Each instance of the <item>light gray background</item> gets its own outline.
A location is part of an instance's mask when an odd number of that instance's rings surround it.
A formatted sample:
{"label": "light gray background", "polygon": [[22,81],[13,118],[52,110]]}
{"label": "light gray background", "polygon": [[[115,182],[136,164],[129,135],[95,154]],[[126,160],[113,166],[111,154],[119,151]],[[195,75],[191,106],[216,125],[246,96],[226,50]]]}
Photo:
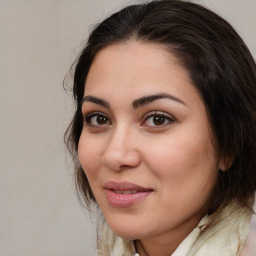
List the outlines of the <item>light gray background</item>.
{"label": "light gray background", "polygon": [[[62,139],[64,131],[70,119],[73,108],[71,97],[62,90],[62,81],[70,65],[79,51],[82,41],[87,37],[91,24],[95,24],[108,14],[131,1],[106,0],[0,0],[0,128],[0,256],[94,256],[95,227],[91,222],[87,212],[80,207],[75,195],[74,184],[72,176],[72,166],[66,155]],[[244,39],[255,57],[256,53],[256,0],[199,0],[194,2],[202,3],[223,16],[232,23]]]}

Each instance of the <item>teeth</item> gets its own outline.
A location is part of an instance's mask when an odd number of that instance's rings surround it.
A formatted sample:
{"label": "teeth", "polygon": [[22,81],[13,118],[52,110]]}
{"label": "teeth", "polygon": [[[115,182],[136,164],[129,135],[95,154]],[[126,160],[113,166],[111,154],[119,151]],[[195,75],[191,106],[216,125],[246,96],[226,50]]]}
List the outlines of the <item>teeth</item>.
{"label": "teeth", "polygon": [[131,194],[131,191],[123,191],[123,194]]}
{"label": "teeth", "polygon": [[115,193],[120,194],[133,194],[137,192],[137,190],[133,190],[121,191],[115,190]]}

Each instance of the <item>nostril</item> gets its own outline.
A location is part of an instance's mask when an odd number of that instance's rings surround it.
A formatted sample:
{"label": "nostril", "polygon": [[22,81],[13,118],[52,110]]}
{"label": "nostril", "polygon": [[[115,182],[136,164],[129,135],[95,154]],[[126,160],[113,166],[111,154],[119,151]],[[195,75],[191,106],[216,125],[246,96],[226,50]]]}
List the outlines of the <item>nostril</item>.
{"label": "nostril", "polygon": [[137,151],[133,150],[130,150],[125,152],[124,151],[114,152],[113,151],[111,152],[109,151],[104,154],[101,161],[104,166],[113,171],[119,171],[134,168],[136,167],[141,163],[140,156]]}

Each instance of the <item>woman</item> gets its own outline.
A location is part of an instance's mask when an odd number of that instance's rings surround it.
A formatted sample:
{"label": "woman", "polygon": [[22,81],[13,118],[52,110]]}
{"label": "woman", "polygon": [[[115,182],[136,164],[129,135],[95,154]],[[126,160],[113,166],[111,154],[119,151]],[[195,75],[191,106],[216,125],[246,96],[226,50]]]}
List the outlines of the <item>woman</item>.
{"label": "woman", "polygon": [[127,7],[106,19],[93,30],[85,47],[74,65],[74,78],[73,91],[76,104],[76,113],[66,133],[66,142],[75,162],[77,186],[88,206],[94,201],[103,212],[104,220],[102,235],[98,242],[97,255],[132,255],[215,256],[248,255],[249,245],[245,247],[246,240],[251,231],[254,196],[256,185],[256,70],[254,60],[243,41],[228,23],[212,12],[196,4],[175,0],[162,0]]}

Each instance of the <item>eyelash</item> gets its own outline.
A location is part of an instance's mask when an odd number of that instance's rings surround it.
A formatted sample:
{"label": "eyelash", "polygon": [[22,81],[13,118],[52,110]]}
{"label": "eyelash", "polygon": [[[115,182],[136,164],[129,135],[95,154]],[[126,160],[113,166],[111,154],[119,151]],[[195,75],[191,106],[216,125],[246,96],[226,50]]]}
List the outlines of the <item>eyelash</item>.
{"label": "eyelash", "polygon": [[[160,111],[154,111],[150,112],[144,117],[144,121],[142,122],[142,126],[147,126],[145,123],[151,118],[157,118],[155,117],[159,118],[157,117],[163,118],[165,123],[164,124],[156,125],[157,124],[153,125],[148,125],[149,126],[151,127],[162,128],[169,124],[173,123],[175,120],[175,118],[168,114],[164,112]],[[156,119],[155,121],[157,121]]]}
{"label": "eyelash", "polygon": [[84,116],[84,122],[88,125],[94,127],[99,127],[106,126],[106,124],[102,125],[98,125],[92,124],[92,118],[96,117],[97,118],[101,117],[107,119],[107,121],[111,123],[110,119],[107,117],[109,116],[107,116],[101,112],[92,112]]}
{"label": "eyelash", "polygon": [[[148,113],[147,113],[145,117],[143,117],[143,121],[141,124],[142,126],[146,126],[160,128],[164,127],[169,124],[173,123],[176,120],[171,115],[164,113],[166,112],[156,111],[152,111]],[[92,112],[84,116],[84,121],[87,125],[92,127],[101,128],[112,124],[109,117],[101,112]],[[147,125],[146,122],[151,118],[160,118],[158,117],[162,118],[162,120],[160,119],[154,121],[164,121],[164,124],[154,125]],[[104,122],[107,122],[103,124],[94,124],[92,123],[92,119],[96,117],[97,118],[104,118]],[[100,120],[96,120],[97,123]]]}

